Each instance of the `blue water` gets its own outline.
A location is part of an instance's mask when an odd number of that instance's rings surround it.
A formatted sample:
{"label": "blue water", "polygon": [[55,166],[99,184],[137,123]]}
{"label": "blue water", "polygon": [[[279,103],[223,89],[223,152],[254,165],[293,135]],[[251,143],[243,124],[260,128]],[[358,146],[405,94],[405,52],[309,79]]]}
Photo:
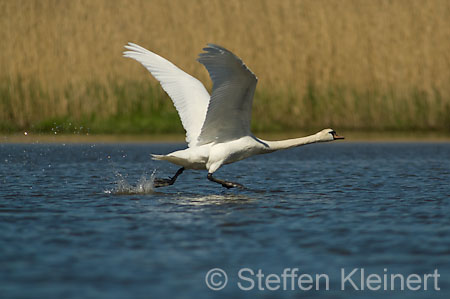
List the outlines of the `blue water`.
{"label": "blue water", "polygon": [[[165,177],[173,175],[178,167],[150,159],[149,153],[164,153],[183,148],[183,144],[128,144],[96,145],[0,144],[0,298],[254,298],[364,298],[368,297],[411,298],[450,298],[450,143],[338,143],[312,145],[252,158],[223,167],[215,176],[244,184],[248,190],[228,190],[207,180],[205,171],[185,171],[174,185],[152,191],[152,176]],[[359,289],[361,267],[366,275],[402,274],[405,278],[411,274],[423,275],[439,272],[436,291],[433,278],[429,278],[426,292],[422,284],[419,291],[401,290],[398,283],[393,291],[387,285],[387,290],[356,290],[346,281],[345,290],[341,290],[341,268],[347,274],[355,268],[359,269],[352,279]],[[290,279],[284,291],[282,281],[277,284],[276,277],[293,268],[298,268],[298,274],[326,274],[329,279],[329,290],[324,279],[310,290],[291,289]],[[211,268],[222,268],[228,275],[227,285],[219,291],[210,290],[205,283],[205,275]],[[268,290],[265,279],[270,273],[269,288],[279,286],[277,291]],[[261,289],[256,275],[259,269],[263,275]],[[219,285],[224,277],[214,276],[212,282]],[[246,292],[239,287],[250,288],[252,280],[255,286]]]}

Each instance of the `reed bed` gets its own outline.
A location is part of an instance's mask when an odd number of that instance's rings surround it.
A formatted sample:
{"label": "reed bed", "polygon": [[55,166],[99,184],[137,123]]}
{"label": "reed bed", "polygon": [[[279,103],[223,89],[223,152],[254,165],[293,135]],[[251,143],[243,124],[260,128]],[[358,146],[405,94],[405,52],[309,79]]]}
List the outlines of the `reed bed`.
{"label": "reed bed", "polygon": [[121,57],[123,45],[131,40],[167,58],[211,87],[207,72],[195,59],[201,48],[209,42],[217,43],[235,52],[259,77],[252,124],[255,131],[275,131],[315,129],[330,126],[336,129],[373,130],[450,130],[450,0],[372,0],[316,0],[300,1],[222,0],[168,1],[121,0],[69,1],[47,0],[0,0],[0,130],[8,133],[19,130],[114,133],[145,133],[182,132],[176,112],[167,97],[157,84],[138,63]]}

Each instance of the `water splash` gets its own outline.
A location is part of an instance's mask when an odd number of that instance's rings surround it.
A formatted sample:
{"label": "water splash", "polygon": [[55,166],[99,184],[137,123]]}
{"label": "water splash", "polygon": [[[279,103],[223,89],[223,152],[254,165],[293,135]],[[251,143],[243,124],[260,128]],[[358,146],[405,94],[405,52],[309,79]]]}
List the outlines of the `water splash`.
{"label": "water splash", "polygon": [[156,170],[155,169],[149,177],[145,174],[141,176],[141,177],[135,185],[130,184],[124,176],[118,172],[116,174],[115,188],[111,190],[105,190],[104,192],[108,194],[128,195],[135,194],[149,194],[154,193],[154,184],[155,174]]}

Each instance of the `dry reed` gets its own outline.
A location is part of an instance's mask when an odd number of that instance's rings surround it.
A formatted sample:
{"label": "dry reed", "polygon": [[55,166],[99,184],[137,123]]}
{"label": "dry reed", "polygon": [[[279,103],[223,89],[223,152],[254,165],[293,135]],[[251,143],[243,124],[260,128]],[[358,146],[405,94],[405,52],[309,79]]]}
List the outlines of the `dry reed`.
{"label": "dry reed", "polygon": [[[135,62],[120,57],[125,43],[133,41],[167,58],[186,71],[210,85],[207,73],[194,59],[208,41],[219,44],[235,52],[260,77],[254,108],[254,128],[261,131],[332,126],[353,129],[450,129],[450,0],[372,0],[308,0],[302,1],[220,0],[172,1],[118,0],[73,1],[45,0],[0,0],[0,130],[13,130],[33,127],[46,129],[42,124],[56,119],[74,120],[96,128],[94,124],[110,119],[132,123],[137,114],[140,120],[153,117],[153,121],[140,122],[142,126],[164,127],[162,131],[180,130],[179,121],[175,126],[169,125],[177,116],[163,94],[142,67]],[[118,131],[98,125],[100,131]],[[113,121],[105,123],[114,128]]]}

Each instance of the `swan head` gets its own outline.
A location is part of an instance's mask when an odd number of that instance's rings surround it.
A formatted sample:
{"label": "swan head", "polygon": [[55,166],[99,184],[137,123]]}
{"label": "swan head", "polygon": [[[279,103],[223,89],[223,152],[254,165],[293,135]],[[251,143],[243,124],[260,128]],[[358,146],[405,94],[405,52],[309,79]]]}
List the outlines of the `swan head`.
{"label": "swan head", "polygon": [[342,136],[337,135],[336,131],[335,131],[332,129],[325,129],[317,133],[318,137],[318,140],[322,142],[331,141],[335,140],[344,139],[344,137]]}

